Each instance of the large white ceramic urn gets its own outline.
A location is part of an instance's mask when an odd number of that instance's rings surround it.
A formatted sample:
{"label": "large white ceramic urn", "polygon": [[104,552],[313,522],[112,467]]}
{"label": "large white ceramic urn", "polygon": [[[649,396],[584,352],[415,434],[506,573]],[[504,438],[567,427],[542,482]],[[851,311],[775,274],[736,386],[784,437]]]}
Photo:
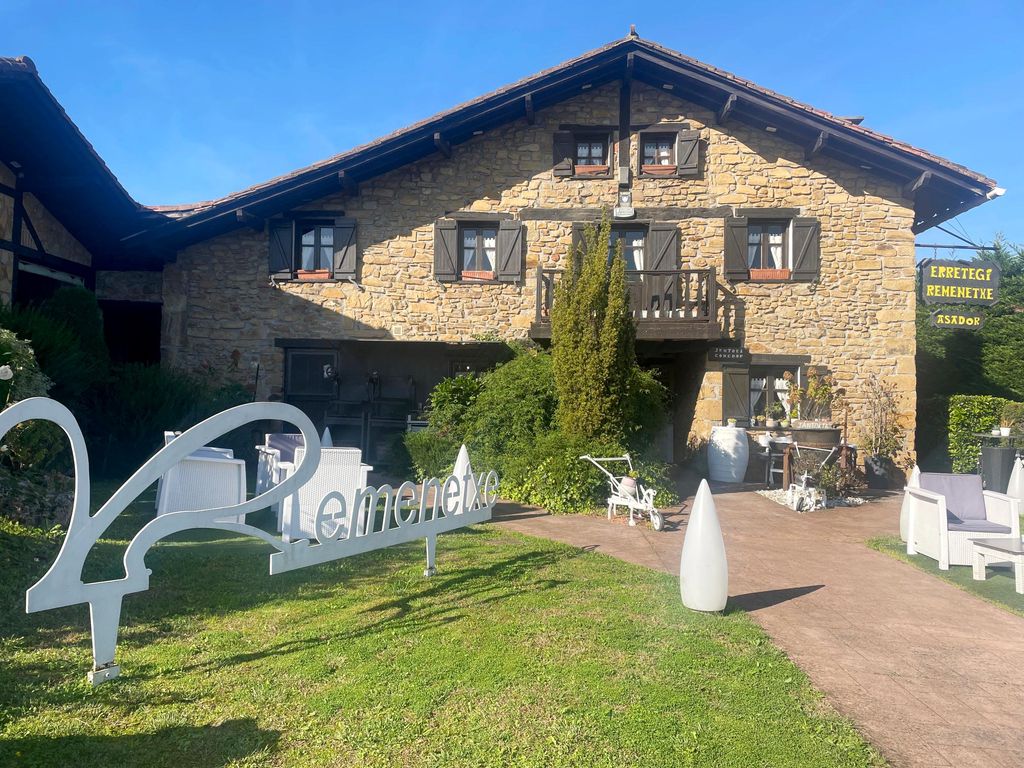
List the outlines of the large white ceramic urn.
{"label": "large white ceramic urn", "polygon": [[741,483],[745,475],[749,458],[748,438],[745,429],[737,427],[723,426],[712,427],[711,437],[708,446],[708,454],[709,476],[712,481],[731,483]]}

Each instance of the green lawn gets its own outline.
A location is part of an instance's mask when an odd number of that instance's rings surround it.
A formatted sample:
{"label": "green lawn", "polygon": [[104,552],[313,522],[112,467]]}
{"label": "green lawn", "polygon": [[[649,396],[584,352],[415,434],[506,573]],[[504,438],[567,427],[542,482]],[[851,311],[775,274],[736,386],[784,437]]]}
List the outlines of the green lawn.
{"label": "green lawn", "polygon": [[[119,650],[122,678],[93,690],[84,678],[91,662],[85,606],[25,616],[22,611],[24,589],[45,570],[57,542],[5,524],[0,530],[0,765],[7,766],[476,766],[854,766],[883,764],[877,753],[810,688],[804,676],[741,611],[707,617],[682,608],[675,578],[592,553],[486,526],[439,538],[437,577],[423,579],[422,545],[411,545],[274,577],[267,576],[269,547],[249,539],[194,534],[155,547],[147,561],[153,572],[151,590],[125,600]],[[114,558],[149,507],[134,506],[98,550],[102,559]],[[94,573],[114,575],[108,564]]]}
{"label": "green lawn", "polygon": [[987,578],[983,581],[974,581],[971,566],[952,566],[946,571],[939,570],[937,561],[923,555],[910,556],[906,554],[906,544],[897,537],[879,537],[868,541],[868,545],[877,550],[914,565],[919,568],[1015,613],[1024,615],[1024,595],[1016,593],[1013,571],[1007,567],[987,567]]}

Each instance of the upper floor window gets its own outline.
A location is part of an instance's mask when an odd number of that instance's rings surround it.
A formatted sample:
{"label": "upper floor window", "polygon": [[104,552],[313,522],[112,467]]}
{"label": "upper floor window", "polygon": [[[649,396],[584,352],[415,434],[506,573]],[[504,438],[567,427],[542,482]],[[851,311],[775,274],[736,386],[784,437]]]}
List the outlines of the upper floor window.
{"label": "upper floor window", "polygon": [[672,134],[644,134],[642,144],[642,163],[646,166],[676,166],[675,150],[676,136]]}
{"label": "upper floor window", "polygon": [[299,242],[300,256],[298,267],[298,272],[314,272],[321,273],[323,277],[329,277],[333,267],[334,245],[334,230],[333,223],[321,222],[297,222],[296,231]]}
{"label": "upper floor window", "polygon": [[353,218],[340,217],[327,219],[276,219],[269,222],[269,274],[275,280],[298,279],[302,280],[355,279],[358,255],[357,251],[356,222]]}
{"label": "upper floor window", "polygon": [[[751,221],[747,228],[747,259],[752,279],[764,278],[789,279],[790,261],[788,247],[788,234],[789,223],[784,221]],[[762,272],[772,272],[777,274],[767,275],[758,275]]]}
{"label": "upper floor window", "polygon": [[466,225],[461,228],[460,247],[460,255],[461,275],[463,279],[494,279],[497,242],[497,226]]}
{"label": "upper floor window", "polygon": [[579,166],[601,166],[608,165],[607,150],[608,146],[606,137],[576,135],[576,146],[575,164]]}

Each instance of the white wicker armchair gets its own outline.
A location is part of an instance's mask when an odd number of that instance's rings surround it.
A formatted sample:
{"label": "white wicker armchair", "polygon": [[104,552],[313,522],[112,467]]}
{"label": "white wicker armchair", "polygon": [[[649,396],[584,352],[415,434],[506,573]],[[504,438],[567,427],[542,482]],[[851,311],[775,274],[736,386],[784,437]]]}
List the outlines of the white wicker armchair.
{"label": "white wicker armchair", "polygon": [[950,565],[972,565],[972,539],[990,538],[1020,538],[1020,501],[1004,494],[983,490],[981,476],[932,473],[919,473],[919,487],[906,487],[905,492],[905,503],[908,519],[907,554],[924,554],[938,561],[940,570],[948,570]]}
{"label": "white wicker armchair", "polygon": [[257,470],[255,488],[255,493],[260,494],[279,484],[284,478],[284,471],[281,467],[282,464],[291,465],[294,461],[295,450],[304,444],[302,435],[298,433],[266,433],[264,444],[255,446],[257,453]]}
{"label": "white wicker armchair", "polygon": [[[356,448],[322,448],[320,463],[311,479],[283,501],[279,518],[279,528],[285,541],[316,538],[315,524],[319,505],[329,492],[340,492],[344,498],[350,518],[341,525],[346,526],[351,524],[351,513],[357,489],[366,487],[368,472],[374,468],[361,462],[361,451]],[[294,463],[280,465],[286,477],[302,460],[306,449],[300,447],[295,450]]]}
{"label": "white wicker armchair", "polygon": [[[157,516],[180,511],[188,511],[217,508],[239,504],[246,500],[246,470],[244,461],[222,456],[198,455],[194,453],[176,464],[161,478],[157,509]],[[226,522],[244,522],[244,515],[217,518]]]}

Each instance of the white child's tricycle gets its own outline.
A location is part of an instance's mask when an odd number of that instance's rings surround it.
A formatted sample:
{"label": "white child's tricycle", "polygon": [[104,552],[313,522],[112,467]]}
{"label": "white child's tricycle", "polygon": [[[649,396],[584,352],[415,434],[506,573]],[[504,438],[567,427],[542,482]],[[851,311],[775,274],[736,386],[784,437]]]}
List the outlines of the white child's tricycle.
{"label": "white child's tricycle", "polygon": [[[629,453],[619,457],[594,457],[584,454],[580,459],[589,461],[608,477],[610,495],[607,500],[609,521],[619,506],[628,507],[630,516],[629,525],[636,526],[635,512],[642,516],[648,516],[652,527],[656,532],[664,529],[664,519],[662,514],[654,505],[656,490],[645,488],[631,476],[634,471]],[[627,464],[629,474],[622,476],[616,476],[603,465],[607,463],[623,463]]]}

